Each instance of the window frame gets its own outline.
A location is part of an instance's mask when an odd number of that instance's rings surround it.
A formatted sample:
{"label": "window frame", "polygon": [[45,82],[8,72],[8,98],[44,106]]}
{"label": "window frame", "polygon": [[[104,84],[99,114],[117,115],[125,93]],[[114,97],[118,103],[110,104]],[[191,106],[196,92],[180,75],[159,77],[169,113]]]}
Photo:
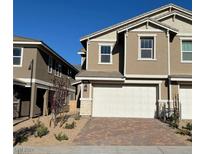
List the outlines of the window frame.
{"label": "window frame", "polygon": [[[140,60],[153,61],[157,60],[156,57],[156,52],[157,54],[156,47],[156,40],[157,34],[137,34],[138,36],[138,58],[136,59]],[[141,38],[147,38],[145,37],[149,38],[153,38],[153,51],[152,55],[153,53],[153,58],[142,58],[141,55],[141,48],[142,50],[141,45]],[[145,49],[144,47],[143,49]]]}
{"label": "window frame", "polygon": [[[62,71],[62,65],[58,62],[56,62],[55,65],[55,76],[61,77]],[[58,68],[58,72],[57,70]]]}
{"label": "window frame", "polygon": [[[48,62],[48,73],[52,74],[53,70],[53,60],[52,56],[49,55]],[[51,65],[50,67],[50,63],[51,61]],[[50,70],[51,67],[51,72]]]}
{"label": "window frame", "polygon": [[[98,59],[98,64],[108,64],[108,65],[113,63],[112,57],[113,43],[99,43],[99,45],[98,43],[99,47],[98,56],[99,54]],[[110,54],[101,54],[101,47],[103,46],[110,46],[110,51],[111,49]],[[101,59],[101,55],[110,55],[110,62],[102,62]]]}
{"label": "window frame", "polygon": [[13,63],[13,67],[22,67],[23,59],[23,49],[25,48],[21,47],[13,47],[13,49],[16,48],[21,49],[21,56],[14,56],[13,54],[13,58],[16,57],[16,58],[20,58],[20,64],[18,65],[14,65]]}
{"label": "window frame", "polygon": [[[182,42],[185,41],[191,41],[192,43],[192,38],[190,37],[181,37],[180,40],[180,49],[181,49],[180,53],[181,59],[181,63],[192,63],[192,59],[191,61],[189,60],[183,60],[183,52],[189,52],[191,51],[183,51]],[[190,52],[192,53],[192,51]]]}

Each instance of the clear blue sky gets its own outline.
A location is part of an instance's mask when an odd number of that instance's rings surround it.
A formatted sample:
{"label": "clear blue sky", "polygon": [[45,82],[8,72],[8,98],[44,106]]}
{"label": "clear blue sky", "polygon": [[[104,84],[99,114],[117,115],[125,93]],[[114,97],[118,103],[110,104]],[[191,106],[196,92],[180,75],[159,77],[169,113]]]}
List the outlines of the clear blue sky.
{"label": "clear blue sky", "polygon": [[112,25],[124,20],[128,19],[137,15],[156,8],[169,3],[173,3],[175,4],[191,10],[192,8],[192,0],[14,0],[14,34],[17,35],[43,40],[45,43],[57,52],[72,64],[80,64],[80,56],[76,53],[82,47],[80,43],[79,38],[83,36],[90,33]]}

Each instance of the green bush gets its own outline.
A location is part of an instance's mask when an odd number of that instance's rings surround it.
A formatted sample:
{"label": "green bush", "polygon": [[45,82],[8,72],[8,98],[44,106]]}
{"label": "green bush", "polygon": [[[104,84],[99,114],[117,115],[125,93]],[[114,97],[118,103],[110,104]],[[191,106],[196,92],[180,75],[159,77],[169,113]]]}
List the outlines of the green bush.
{"label": "green bush", "polygon": [[65,127],[63,128],[68,129],[73,129],[75,126],[75,122],[74,121],[70,124],[66,123]]}
{"label": "green bush", "polygon": [[180,129],[180,130],[176,132],[178,134],[191,136],[192,135],[190,131],[184,129]]}
{"label": "green bush", "polygon": [[38,120],[36,124],[35,122],[35,124],[36,129],[34,135],[36,137],[41,137],[47,135],[49,131],[48,130],[48,129],[43,123]]}
{"label": "green bush", "polygon": [[58,135],[54,134],[55,138],[59,141],[66,140],[68,140],[68,136],[67,135],[62,133],[61,131]]}

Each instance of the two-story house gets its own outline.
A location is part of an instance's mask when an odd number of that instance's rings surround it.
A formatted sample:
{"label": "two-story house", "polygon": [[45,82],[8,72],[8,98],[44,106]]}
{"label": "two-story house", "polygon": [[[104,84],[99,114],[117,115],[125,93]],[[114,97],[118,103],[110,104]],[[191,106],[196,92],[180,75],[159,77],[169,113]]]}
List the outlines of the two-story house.
{"label": "two-story house", "polygon": [[180,103],[181,119],[192,119],[192,11],[173,4],[169,4],[150,11],[114,25],[98,31],[83,37],[79,40],[85,49],[78,53],[82,56],[82,71],[76,75],[76,79],[81,81],[81,102],[80,115],[90,115],[94,117],[129,117],[152,118],[158,117],[161,104],[166,104],[170,109],[173,105],[173,101],[178,95]]}
{"label": "two-story house", "polygon": [[13,80],[14,118],[19,117],[27,116],[28,117],[33,117],[41,115],[45,115],[50,113],[51,101],[52,96],[56,89],[54,83],[55,80],[63,79],[68,85],[69,97],[64,101],[68,101],[71,99],[75,99],[76,89],[75,87],[70,85],[74,82],[74,77],[79,71],[73,66],[42,41],[18,36],[14,36],[13,41]]}

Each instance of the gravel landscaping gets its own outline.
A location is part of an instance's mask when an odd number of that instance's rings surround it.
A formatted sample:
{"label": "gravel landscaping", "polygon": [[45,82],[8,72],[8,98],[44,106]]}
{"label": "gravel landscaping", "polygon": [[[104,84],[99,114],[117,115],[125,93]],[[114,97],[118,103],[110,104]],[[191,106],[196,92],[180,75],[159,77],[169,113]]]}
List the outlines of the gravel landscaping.
{"label": "gravel landscaping", "polygon": [[[57,125],[55,129],[53,126],[49,127],[51,116],[43,116],[36,118],[30,119],[14,126],[13,129],[14,134],[17,134],[18,131],[23,130],[23,131],[21,132],[25,132],[24,130],[27,130],[30,134],[27,141],[20,143],[15,144],[18,145],[32,146],[36,146],[59,145],[64,145],[72,143],[72,142],[77,135],[80,131],[86,124],[89,120],[89,118],[84,117],[80,117],[80,119],[75,120],[71,115],[67,114],[67,116],[69,116],[68,120],[64,123],[62,127],[59,127],[60,124]],[[47,127],[49,132],[48,133],[47,135],[41,137],[36,137],[33,135],[32,134],[33,129],[30,129],[38,120],[42,123]],[[69,140],[65,140],[59,141],[55,138],[55,134],[57,135],[61,132],[67,136]],[[75,127],[70,129],[66,129],[65,127],[66,123],[70,123],[74,122],[75,123]],[[20,135],[24,133],[20,133],[19,133]],[[14,141],[15,143],[15,139],[14,137]]]}

